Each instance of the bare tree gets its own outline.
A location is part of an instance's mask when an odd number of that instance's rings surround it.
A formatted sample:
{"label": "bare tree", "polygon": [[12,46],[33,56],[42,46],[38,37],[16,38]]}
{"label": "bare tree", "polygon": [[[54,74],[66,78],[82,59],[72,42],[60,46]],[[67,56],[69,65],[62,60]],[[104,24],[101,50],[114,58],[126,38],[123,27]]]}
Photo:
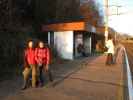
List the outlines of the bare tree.
{"label": "bare tree", "polygon": [[87,2],[83,2],[80,7],[80,10],[81,14],[85,20],[90,22],[92,25],[96,26],[100,23],[103,23],[100,21],[103,21],[102,15],[100,14],[99,7],[100,6],[96,5],[94,0],[91,0]]}
{"label": "bare tree", "polygon": [[66,0],[64,3],[64,0],[57,0],[56,15],[56,19],[63,20],[68,20],[66,19],[71,20],[79,19],[80,15],[80,9],[79,11],[80,4],[80,0]]}

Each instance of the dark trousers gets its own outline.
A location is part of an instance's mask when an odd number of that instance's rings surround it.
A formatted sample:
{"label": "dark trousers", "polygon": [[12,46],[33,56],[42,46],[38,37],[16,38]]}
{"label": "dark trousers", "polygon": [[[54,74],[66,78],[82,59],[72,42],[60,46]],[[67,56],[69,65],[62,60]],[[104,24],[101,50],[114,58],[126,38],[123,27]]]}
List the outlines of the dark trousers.
{"label": "dark trousers", "polygon": [[43,66],[39,66],[39,81],[42,85],[44,83],[43,70],[44,70]]}
{"label": "dark trousers", "polygon": [[[52,73],[50,67],[46,73],[44,65],[41,66],[38,66],[39,68],[38,73],[39,71],[39,82],[42,84],[44,84],[44,79],[45,81],[44,77],[45,79],[48,75],[49,81],[51,81],[52,83],[53,79]],[[45,72],[45,77],[43,73],[43,72]]]}
{"label": "dark trousers", "polygon": [[113,64],[113,54],[112,53],[108,53],[107,57],[106,64],[109,65]]}

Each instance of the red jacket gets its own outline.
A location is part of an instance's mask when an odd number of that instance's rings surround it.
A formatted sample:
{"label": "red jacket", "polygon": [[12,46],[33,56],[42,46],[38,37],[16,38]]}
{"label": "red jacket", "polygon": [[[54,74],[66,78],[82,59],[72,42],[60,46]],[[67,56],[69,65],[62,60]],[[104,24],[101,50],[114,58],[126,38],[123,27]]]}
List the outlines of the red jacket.
{"label": "red jacket", "polygon": [[36,48],[35,51],[35,59],[38,65],[39,64],[49,64],[50,60],[50,52],[48,48]]}
{"label": "red jacket", "polygon": [[30,63],[31,64],[36,64],[35,57],[35,50],[31,48],[29,48],[25,50],[25,60],[29,66]]}

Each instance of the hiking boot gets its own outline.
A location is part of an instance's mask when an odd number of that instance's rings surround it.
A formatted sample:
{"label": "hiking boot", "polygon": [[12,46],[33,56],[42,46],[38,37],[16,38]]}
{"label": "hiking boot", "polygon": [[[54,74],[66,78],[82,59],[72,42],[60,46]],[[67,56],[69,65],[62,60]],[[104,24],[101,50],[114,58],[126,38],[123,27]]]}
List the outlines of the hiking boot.
{"label": "hiking boot", "polygon": [[20,89],[23,90],[24,90],[28,87],[24,86]]}
{"label": "hiking boot", "polygon": [[21,90],[25,90],[27,87],[27,81],[24,81],[24,83],[21,89]]}

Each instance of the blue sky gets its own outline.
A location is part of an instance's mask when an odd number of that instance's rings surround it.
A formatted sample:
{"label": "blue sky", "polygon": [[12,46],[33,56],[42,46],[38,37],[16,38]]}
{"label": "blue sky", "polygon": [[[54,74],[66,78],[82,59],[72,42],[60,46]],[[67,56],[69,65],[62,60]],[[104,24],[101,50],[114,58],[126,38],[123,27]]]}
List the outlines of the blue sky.
{"label": "blue sky", "polygon": [[[119,5],[117,6],[121,5],[123,7],[118,8],[119,13],[123,13],[121,15],[117,16],[118,15],[110,16],[109,19],[109,26],[114,28],[116,31],[129,34],[133,36],[133,0],[109,0],[109,5]],[[116,7],[110,7],[109,11],[111,15],[112,14],[115,14],[116,12]]]}

